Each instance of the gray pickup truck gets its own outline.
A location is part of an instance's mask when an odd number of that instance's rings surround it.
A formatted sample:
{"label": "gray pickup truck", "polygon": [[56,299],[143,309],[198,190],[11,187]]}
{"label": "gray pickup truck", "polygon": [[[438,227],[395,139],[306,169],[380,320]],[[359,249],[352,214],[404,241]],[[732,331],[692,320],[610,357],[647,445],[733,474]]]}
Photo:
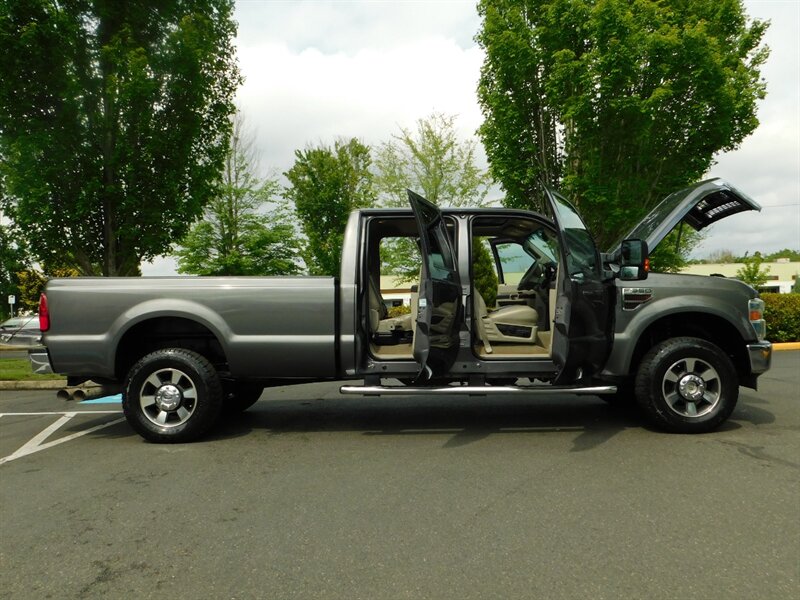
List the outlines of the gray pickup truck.
{"label": "gray pickup truck", "polygon": [[[223,413],[247,409],[267,387],[321,380],[355,380],[340,392],[373,395],[502,394],[597,394],[613,401],[635,400],[658,427],[673,432],[709,432],[732,414],[741,385],[755,389],[758,376],[770,368],[772,347],[764,338],[763,303],[751,286],[718,277],[648,273],[648,255],[680,221],[698,230],[732,214],[761,207],[724,181],[712,179],[671,194],[608,253],[600,253],[574,207],[554,190],[544,190],[553,218],[526,211],[500,208],[441,209],[409,191],[410,209],[369,209],[353,212],[346,227],[340,277],[102,278],[54,279],[48,282],[39,311],[46,349],[30,355],[36,369],[66,374],[71,386],[90,380],[121,389],[126,420],[142,437],[155,442],[188,442],[205,434]],[[412,288],[410,314],[389,317],[379,286],[381,267],[392,246],[410,240],[419,250],[419,280]],[[479,244],[492,253],[499,282],[496,306],[488,307],[473,281],[473,254]]]}

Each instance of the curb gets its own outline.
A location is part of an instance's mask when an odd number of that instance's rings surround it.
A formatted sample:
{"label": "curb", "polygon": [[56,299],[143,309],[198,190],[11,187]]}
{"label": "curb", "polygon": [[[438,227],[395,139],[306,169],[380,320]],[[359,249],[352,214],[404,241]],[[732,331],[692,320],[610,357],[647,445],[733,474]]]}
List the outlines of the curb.
{"label": "curb", "polygon": [[786,343],[776,343],[772,345],[774,351],[791,350],[800,350],[800,342],[788,342]]}
{"label": "curb", "polygon": [[14,390],[18,391],[23,390],[57,390],[67,387],[67,380],[30,380],[8,381],[0,381],[0,391],[5,390]]}

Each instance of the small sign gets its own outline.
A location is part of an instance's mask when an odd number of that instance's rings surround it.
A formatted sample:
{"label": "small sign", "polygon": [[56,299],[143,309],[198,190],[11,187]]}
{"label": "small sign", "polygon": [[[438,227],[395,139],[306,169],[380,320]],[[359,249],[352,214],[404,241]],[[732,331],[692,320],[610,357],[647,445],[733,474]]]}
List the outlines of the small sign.
{"label": "small sign", "polygon": [[8,304],[13,305],[16,303],[16,299],[15,295],[9,295],[8,298]]}

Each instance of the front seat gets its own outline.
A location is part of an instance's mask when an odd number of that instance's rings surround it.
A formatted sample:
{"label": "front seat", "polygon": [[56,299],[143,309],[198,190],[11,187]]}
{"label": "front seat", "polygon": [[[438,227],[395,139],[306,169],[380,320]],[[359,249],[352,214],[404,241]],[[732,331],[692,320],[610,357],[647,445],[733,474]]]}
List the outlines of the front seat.
{"label": "front seat", "polygon": [[369,314],[370,330],[376,343],[395,343],[411,334],[413,321],[411,314],[402,315],[397,317],[389,317],[387,309],[374,278],[369,277]]}
{"label": "front seat", "polygon": [[488,311],[485,302],[480,293],[475,290],[475,302],[476,328],[479,338],[484,344],[487,354],[492,352],[490,342],[501,342],[523,344],[533,344],[537,343],[538,315],[536,310],[526,305],[515,305],[505,306],[492,312]]}

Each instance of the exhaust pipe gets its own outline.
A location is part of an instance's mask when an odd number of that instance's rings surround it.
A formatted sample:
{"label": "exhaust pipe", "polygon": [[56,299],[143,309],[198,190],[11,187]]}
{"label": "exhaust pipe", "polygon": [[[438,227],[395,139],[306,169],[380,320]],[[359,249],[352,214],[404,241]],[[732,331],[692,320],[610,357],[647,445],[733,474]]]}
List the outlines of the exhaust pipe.
{"label": "exhaust pipe", "polygon": [[56,396],[58,400],[67,401],[73,401],[80,402],[117,394],[121,392],[121,385],[90,385],[92,386],[70,387],[63,388],[57,391]]}

